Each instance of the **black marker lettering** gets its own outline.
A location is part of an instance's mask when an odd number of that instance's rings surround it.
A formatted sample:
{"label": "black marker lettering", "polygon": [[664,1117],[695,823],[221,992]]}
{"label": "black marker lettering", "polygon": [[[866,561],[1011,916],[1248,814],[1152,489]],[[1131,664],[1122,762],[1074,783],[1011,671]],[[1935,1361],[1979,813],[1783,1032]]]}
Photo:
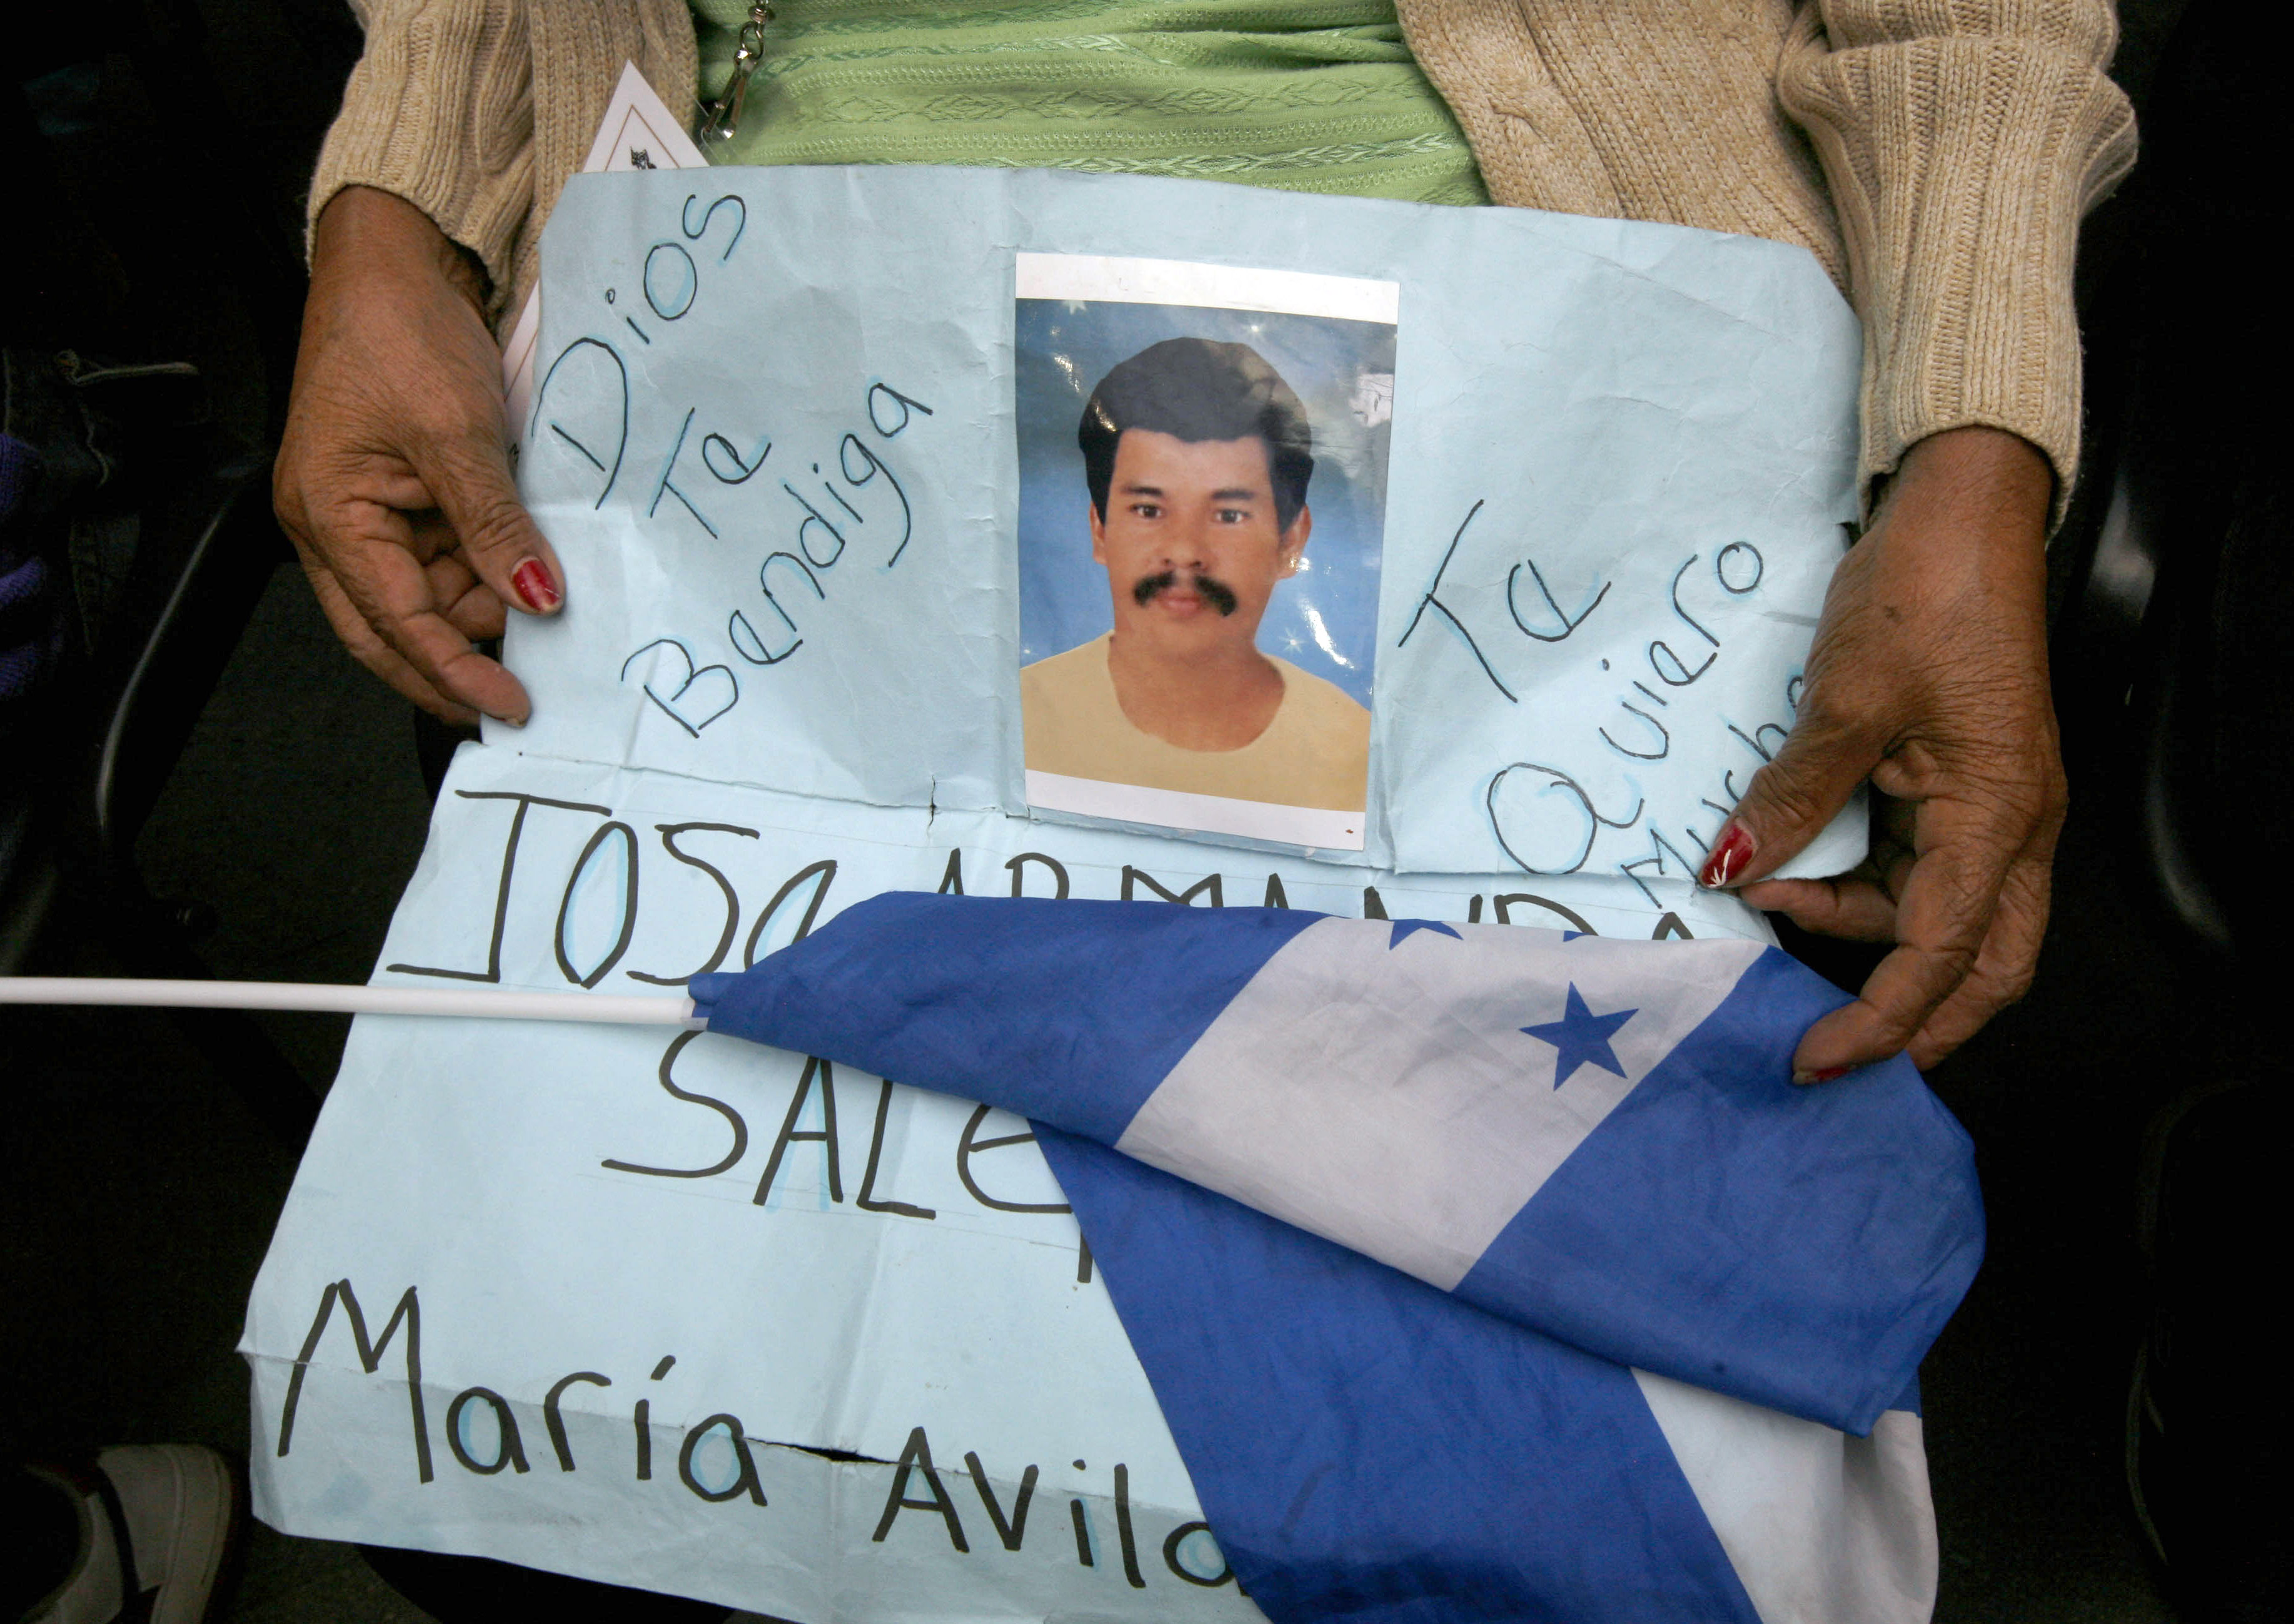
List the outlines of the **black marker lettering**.
{"label": "black marker lettering", "polygon": [[[649,1481],[651,1477],[652,1444],[649,1400],[640,1399],[633,1406],[633,1417],[636,1432],[636,1476],[640,1481]],[[658,1383],[676,1363],[674,1355],[666,1355],[656,1364],[648,1379]]]}
{"label": "black marker lettering", "polygon": [[1079,1565],[1089,1567],[1095,1565],[1086,1512],[1080,1498],[1070,1498],[1070,1514]]}
{"label": "black marker lettering", "polygon": [[299,1399],[308,1365],[314,1355],[338,1300],[350,1325],[358,1358],[365,1374],[375,1375],[392,1338],[403,1322],[406,1327],[404,1365],[419,1482],[432,1482],[434,1474],[422,1390],[420,1358],[420,1317],[416,1286],[407,1286],[378,1338],[370,1342],[364,1318],[349,1280],[345,1278],[327,1285],[316,1314],[294,1365],[281,1413],[276,1455],[283,1459],[289,1452]]}
{"label": "black marker lettering", "polygon": [[962,875],[960,849],[952,848],[937,894],[964,895],[964,892]]}
{"label": "black marker lettering", "polygon": [[599,510],[616,483],[627,445],[630,420],[630,386],[626,364],[611,345],[590,336],[573,340],[549,365],[536,393],[533,416],[529,426],[529,437],[539,429],[549,398],[550,386],[558,371],[577,350],[594,347],[612,361],[618,373],[620,410],[614,453],[609,469],[604,460],[553,419],[549,425],[552,432],[573,447],[598,469],[609,475],[592,507]]}
{"label": "black marker lettering", "polygon": [[[658,318],[673,322],[689,312],[698,291],[697,269],[689,253],[678,242],[665,241],[650,248],[642,269],[641,282],[646,299]],[[666,285],[657,290],[657,279]]]}
{"label": "black marker lettering", "polygon": [[1639,869],[1654,865],[1660,877],[1670,877],[1670,873],[1665,865],[1666,856],[1680,865],[1683,878],[1693,874],[1696,869],[1658,830],[1650,829],[1651,853],[1647,856],[1618,864],[1619,870],[1631,877],[1653,907],[1661,906],[1659,900],[1640,877]]}
{"label": "black marker lettering", "polygon": [[[913,509],[896,477],[858,437],[847,432],[839,445],[839,469],[856,490],[870,483],[881,473],[896,495],[903,510],[903,535],[883,566],[888,569],[896,565],[913,535]],[[850,465],[854,453],[863,461],[866,472],[857,475]]]}
{"label": "black marker lettering", "polygon": [[1773,759],[1773,752],[1762,743],[1766,731],[1774,730],[1779,734],[1779,748],[1789,731],[1782,726],[1771,722],[1761,724],[1756,728],[1753,735],[1748,736],[1733,723],[1725,724],[1728,731],[1742,742],[1764,763]]}
{"label": "black marker lettering", "polygon": [[[842,1204],[841,1168],[833,1065],[816,1057],[807,1057],[779,1133],[775,1141],[752,1204],[765,1205],[788,1147],[793,1142],[809,1141],[824,1144],[831,1202]],[[816,1075],[819,1078],[824,1128],[818,1130],[797,1130],[796,1124]]]}
{"label": "black marker lettering", "polygon": [[744,969],[753,967],[759,947],[770,923],[794,890],[808,878],[818,879],[792,937],[791,944],[806,937],[814,924],[826,894],[836,875],[838,865],[836,860],[823,860],[801,868],[775,894],[755,922],[744,945]]}
{"label": "black marker lettering", "polygon": [[1179,1553],[1184,1543],[1196,1533],[1209,1535],[1208,1523],[1197,1521],[1182,1524],[1173,1530],[1163,1543],[1163,1555],[1167,1567],[1176,1576],[1189,1583],[1204,1587],[1215,1587],[1231,1581],[1233,1578],[1232,1571],[1223,1559],[1220,1571],[1214,1577],[1205,1577],[1195,1572],[1180,1561]]}
{"label": "black marker lettering", "polygon": [[1494,897],[1493,902],[1496,922],[1502,925],[1513,923],[1509,910],[1513,904],[1528,904],[1542,908],[1568,921],[1568,928],[1582,934],[1594,935],[1598,934],[1583,918],[1574,910],[1550,899],[1532,894],[1509,894]]}
{"label": "black marker lettering", "polygon": [[543,1407],[545,1427],[561,1471],[570,1473],[576,1469],[561,1409],[563,1396],[570,1386],[579,1383],[604,1387],[612,1385],[611,1379],[597,1372],[577,1371],[561,1378],[548,1390]]}
{"label": "black marker lettering", "polygon": [[1267,877],[1263,903],[1263,907],[1286,909],[1289,907],[1281,878],[1278,874],[1270,873]]}
{"label": "black marker lettering", "polygon": [[648,519],[655,516],[664,494],[673,496],[714,540],[720,535],[718,529],[671,478],[678,460],[697,408],[689,408],[680,427],[677,439],[666,461],[647,513]]}
{"label": "black marker lettering", "polygon": [[[871,385],[866,394],[865,403],[872,425],[879,435],[886,438],[895,437],[909,425],[911,410],[928,415],[934,415],[931,408],[879,382]],[[898,421],[887,428],[879,401],[880,396],[897,404],[899,412]]]}
{"label": "black marker lettering", "polygon": [[1145,1588],[1146,1582],[1139,1568],[1130,1512],[1127,1466],[1119,1462],[1113,1468],[1115,1492],[1115,1514],[1124,1571],[1128,1583],[1135,1588]]}
{"label": "black marker lettering", "polygon": [[1405,646],[1428,606],[1435,609],[1447,620],[1467,645],[1488,680],[1508,701],[1517,703],[1517,698],[1499,680],[1470,632],[1454,613],[1436,596],[1443,578],[1466,530],[1485,502],[1476,500],[1454,535],[1434,578],[1395,647]]}
{"label": "black marker lettering", "polygon": [[[623,663],[618,679],[625,681],[630,667],[652,650],[663,648],[676,649],[687,669],[678,687],[666,698],[655,690],[649,681],[640,686],[647,698],[692,738],[698,739],[700,731],[732,708],[739,698],[738,684],[728,667],[719,664],[696,668],[690,652],[679,640],[661,637],[638,649]],[[675,704],[704,677],[710,673],[723,673],[732,692],[719,707],[696,722],[677,708]]]}
{"label": "black marker lettering", "polygon": [[661,1087],[674,1098],[712,1108],[726,1119],[732,1130],[732,1144],[727,1155],[716,1163],[698,1169],[664,1169],[606,1158],[600,1165],[614,1171],[659,1177],[692,1179],[713,1177],[728,1170],[744,1155],[748,1136],[745,1122],[736,1109],[722,1100],[680,1089],[672,1079],[672,1068],[679,1055],[703,1032],[687,1030],[671,1040],[657,1066],[657,1080]]}
{"label": "black marker lettering", "polygon": [[1208,894],[1209,907],[1223,907],[1222,877],[1215,872],[1182,892],[1173,892],[1145,871],[1127,864],[1122,871],[1120,897],[1125,902],[1135,900],[1136,886],[1143,885],[1162,901],[1187,906],[1197,894]]}
{"label": "black marker lettering", "polygon": [[1621,755],[1638,760],[1655,761],[1664,759],[1670,754],[1670,733],[1661,722],[1628,702],[1621,702],[1623,709],[1645,723],[1656,736],[1657,748],[1653,752],[1647,753],[1632,750],[1620,744],[1603,728],[1598,730],[1600,738]]}
{"label": "black marker lettering", "polygon": [[[758,1477],[755,1464],[738,1417],[727,1414],[717,1414],[686,1432],[679,1455],[679,1474],[685,1485],[700,1498],[710,1503],[724,1503],[745,1491],[757,1506],[765,1506],[768,1503]],[[727,1488],[713,1490],[704,1486],[694,1474],[691,1464],[697,1447],[709,1432],[720,1427],[726,1432],[737,1459],[739,1468],[734,1481]]]}
{"label": "black marker lettering", "polygon": [[1064,900],[1070,895],[1070,877],[1064,866],[1055,859],[1039,853],[1027,852],[1007,861],[1005,866],[1011,876],[1011,896],[1017,897],[1023,895],[1024,865],[1032,861],[1050,870],[1056,887],[1054,900]]}
{"label": "black marker lettering", "polygon": [[745,229],[745,201],[735,193],[723,195],[710,202],[697,227],[691,221],[690,209],[698,200],[696,193],[688,196],[680,212],[680,227],[687,241],[697,241],[705,235],[718,210],[729,206],[738,211],[732,235],[720,257],[720,263],[728,260]]}
{"label": "black marker lettering", "polygon": [[775,665],[793,655],[804,641],[798,633],[796,624],[769,585],[771,564],[781,560],[798,569],[818,600],[825,600],[825,592],[803,559],[784,551],[769,554],[760,567],[760,586],[768,604],[782,620],[790,638],[788,645],[776,653],[766,649],[759,634],[744,612],[735,611],[728,620],[728,636],[736,653],[750,663],[761,665]]}
{"label": "black marker lettering", "polygon": [[[521,1475],[529,1470],[516,1420],[507,1401],[500,1394],[483,1387],[471,1387],[457,1394],[450,1404],[446,1417],[449,1446],[457,1459],[467,1470],[480,1475],[495,1475],[508,1465]],[[490,1463],[481,1463],[471,1455],[462,1438],[462,1421],[468,1407],[474,1402],[484,1402],[492,1408],[498,1426],[495,1458]]]}
{"label": "black marker lettering", "polygon": [[[834,565],[846,546],[846,539],[836,527],[791,486],[784,481],[781,487],[808,515],[798,526],[796,538],[799,551],[809,564],[817,568],[826,568]],[[835,541],[835,549],[825,559],[814,555],[805,539],[806,532],[817,523]]]}
{"label": "black marker lettering", "polygon": [[[1647,647],[1646,653],[1651,669],[1667,686],[1678,688],[1692,684],[1708,670],[1717,659],[1717,652],[1708,653],[1704,663],[1693,671],[1689,670],[1678,654],[1664,641],[1653,641]],[[1672,670],[1668,672],[1659,657],[1672,661]]]}
{"label": "black marker lettering", "polygon": [[[600,826],[582,849],[566,882],[556,923],[553,943],[557,961],[565,979],[586,989],[593,989],[626,953],[632,938],[637,918],[639,896],[639,862],[637,836],[630,826],[616,820]],[[588,867],[607,838],[618,831],[624,847],[624,880],[621,925],[614,948],[586,975],[578,972],[567,953],[566,927],[575,895]]]}
{"label": "black marker lettering", "polygon": [[1387,920],[1389,916],[1379,894],[1375,886],[1364,886],[1363,891],[1363,918],[1368,919]]}
{"label": "black marker lettering", "polygon": [[1714,566],[1716,579],[1725,591],[1740,597],[1758,588],[1764,573],[1764,561],[1759,551],[1749,543],[1739,541],[1722,548],[1716,557]]}
{"label": "black marker lettering", "polygon": [[874,1192],[888,1119],[890,1103],[894,1084],[888,1079],[881,1081],[871,1140],[861,1187],[855,1203],[860,1210],[894,1214],[929,1221],[937,1218],[935,1210],[897,1201],[876,1199]]}
{"label": "black marker lettering", "polygon": [[998,1538],[1006,1550],[1016,1552],[1021,1548],[1027,1515],[1038,1477],[1038,1467],[1032,1463],[1026,1468],[1015,1494],[1011,1518],[1008,1524],[977,1452],[967,1452],[964,1459]]}
{"label": "black marker lettering", "polygon": [[1680,602],[1679,589],[1680,582],[1699,555],[1692,554],[1676,572],[1672,583],[1670,592],[1671,602],[1676,615],[1716,649],[1720,647],[1720,641],[1686,612]]}
{"label": "black marker lettering", "polygon": [[980,1140],[975,1137],[992,1108],[984,1105],[976,1107],[960,1137],[956,1155],[956,1170],[962,1185],[983,1206],[998,1211],[1024,1213],[1069,1213],[1073,1209],[1065,1204],[1030,1204],[1008,1202],[988,1196],[973,1179],[970,1165],[972,1155],[993,1149],[1035,1140],[1031,1131]]}
{"label": "black marker lettering", "polygon": [[[1540,642],[1557,643],[1566,640],[1586,621],[1604,600],[1613,583],[1604,582],[1590,605],[1574,620],[1562,612],[1533,559],[1525,559],[1515,566],[1508,576],[1507,595],[1509,611],[1518,629],[1525,635]],[[1525,567],[1529,571],[1548,609],[1562,629],[1557,632],[1543,632],[1532,628],[1521,616],[1516,598],[1518,574]]]}
{"label": "black marker lettering", "polygon": [[726,913],[719,940],[704,964],[687,976],[662,976],[641,971],[624,972],[632,979],[655,985],[682,986],[695,975],[714,973],[724,963],[737,928],[739,904],[738,893],[724,873],[712,865],[681,850],[677,843],[679,836],[700,832],[720,833],[757,839],[760,831],[738,826],[705,822],[655,825],[664,848],[677,861],[699,870],[713,880],[723,898]]}
{"label": "black marker lettering", "polygon": [[605,466],[587,446],[569,434],[560,426],[553,421],[550,425],[552,431],[587,460],[600,472],[606,471]]}
{"label": "black marker lettering", "polygon": [[[914,1427],[898,1463],[891,1489],[879,1522],[872,1538],[874,1542],[883,1542],[901,1509],[936,1510],[944,1520],[952,1545],[958,1553],[968,1554],[970,1549],[955,1506],[934,1466],[923,1427]],[[929,1499],[906,1498],[912,1471],[920,1471],[932,1493]]]}
{"label": "black marker lettering", "polygon": [[[1638,801],[1632,812],[1622,820],[1604,817],[1592,804],[1590,794],[1569,775],[1538,763],[1515,763],[1493,775],[1485,795],[1485,806],[1494,836],[1509,856],[1526,872],[1549,876],[1577,872],[1587,860],[1599,827],[1626,828],[1638,821],[1646,807],[1646,799]],[[1509,777],[1517,772],[1541,777],[1547,780],[1532,792],[1541,796],[1558,789],[1574,799],[1584,821],[1583,836],[1570,861],[1561,867],[1540,869],[1527,861],[1509,840],[1505,822],[1498,805],[1500,794]]]}
{"label": "black marker lettering", "polygon": [[528,810],[534,804],[610,817],[611,808],[562,801],[514,792],[456,791],[460,798],[476,800],[508,800],[517,803],[504,847],[488,951],[487,967],[482,972],[398,964],[385,967],[391,972],[497,984],[500,978],[500,955],[516,859]]}
{"label": "black marker lettering", "polygon": [[[702,458],[707,470],[721,483],[736,486],[744,483],[761,469],[772,448],[769,436],[761,441],[758,450],[744,462],[731,442],[720,434],[712,433],[705,436],[702,445]],[[729,473],[719,465],[719,460],[712,453],[721,448],[722,458],[736,471]]]}

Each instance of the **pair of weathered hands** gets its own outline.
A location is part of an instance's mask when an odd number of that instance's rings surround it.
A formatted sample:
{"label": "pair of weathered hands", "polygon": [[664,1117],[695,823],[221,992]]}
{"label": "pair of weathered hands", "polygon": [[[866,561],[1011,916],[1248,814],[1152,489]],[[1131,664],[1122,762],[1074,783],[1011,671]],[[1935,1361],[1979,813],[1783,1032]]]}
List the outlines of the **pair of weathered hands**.
{"label": "pair of weathered hands", "polygon": [[[1795,1054],[1796,1080],[1817,1082],[1904,1049],[1924,1068],[1950,1052],[2029,986],[2047,916],[2052,856],[2067,804],[2044,649],[2045,535],[2054,477],[2043,456],[2013,434],[1970,427],[1932,436],[1906,455],[1873,525],[1836,570],[1810,658],[1796,723],[1786,743],[1753,779],[1699,877],[1823,934],[1894,943],[1854,1001],[1812,1025]],[[517,679],[472,645],[503,632],[507,604],[549,615],[562,602],[563,576],[551,548],[519,502],[506,453],[498,353],[483,316],[484,278],[472,261],[410,204],[375,190],[340,192],[320,219],[291,408],[273,481],[276,508],[332,624],[354,657],[402,693],[445,719],[525,721],[531,705]],[[1821,829],[1867,776],[1880,795],[1871,858],[1837,880],[1762,880]]]}

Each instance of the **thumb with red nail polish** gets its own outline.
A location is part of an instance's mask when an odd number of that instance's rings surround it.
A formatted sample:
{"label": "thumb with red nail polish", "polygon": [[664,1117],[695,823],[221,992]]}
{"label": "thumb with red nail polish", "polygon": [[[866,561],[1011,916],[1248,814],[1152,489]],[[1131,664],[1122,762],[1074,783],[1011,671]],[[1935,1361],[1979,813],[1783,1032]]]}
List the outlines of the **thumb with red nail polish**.
{"label": "thumb with red nail polish", "polygon": [[1708,889],[1725,888],[1746,871],[1754,854],[1754,839],[1741,822],[1731,819],[1716,839],[1698,876],[1698,885]]}
{"label": "thumb with red nail polish", "polygon": [[555,611],[561,605],[562,596],[547,567],[540,558],[527,556],[510,571],[510,579],[518,597],[527,609],[537,614],[547,614]]}

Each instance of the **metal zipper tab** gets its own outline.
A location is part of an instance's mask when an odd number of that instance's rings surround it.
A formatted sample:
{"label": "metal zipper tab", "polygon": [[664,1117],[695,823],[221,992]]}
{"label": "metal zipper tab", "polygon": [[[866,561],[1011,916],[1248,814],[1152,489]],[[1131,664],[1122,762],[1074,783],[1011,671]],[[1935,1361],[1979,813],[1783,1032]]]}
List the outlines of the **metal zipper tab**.
{"label": "metal zipper tab", "polygon": [[704,145],[729,141],[736,132],[743,111],[749,79],[761,61],[764,46],[764,29],[777,15],[768,0],[753,0],[748,17],[740,29],[731,72],[719,98],[704,108],[703,119],[696,132],[696,142]]}

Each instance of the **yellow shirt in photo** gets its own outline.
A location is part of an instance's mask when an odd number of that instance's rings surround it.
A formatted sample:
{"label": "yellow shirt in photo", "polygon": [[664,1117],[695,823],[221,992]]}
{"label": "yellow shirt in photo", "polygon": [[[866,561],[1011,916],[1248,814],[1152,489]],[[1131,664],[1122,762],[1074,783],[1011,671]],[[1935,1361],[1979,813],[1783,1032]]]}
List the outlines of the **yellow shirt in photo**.
{"label": "yellow shirt in photo", "polygon": [[1121,709],[1108,666],[1111,633],[1021,668],[1021,679],[1026,767],[1031,771],[1151,788],[1300,807],[1358,812],[1365,809],[1371,713],[1337,686],[1271,655],[1286,690],[1273,718],[1257,739],[1235,751],[1198,751],[1174,746],[1135,726]]}

